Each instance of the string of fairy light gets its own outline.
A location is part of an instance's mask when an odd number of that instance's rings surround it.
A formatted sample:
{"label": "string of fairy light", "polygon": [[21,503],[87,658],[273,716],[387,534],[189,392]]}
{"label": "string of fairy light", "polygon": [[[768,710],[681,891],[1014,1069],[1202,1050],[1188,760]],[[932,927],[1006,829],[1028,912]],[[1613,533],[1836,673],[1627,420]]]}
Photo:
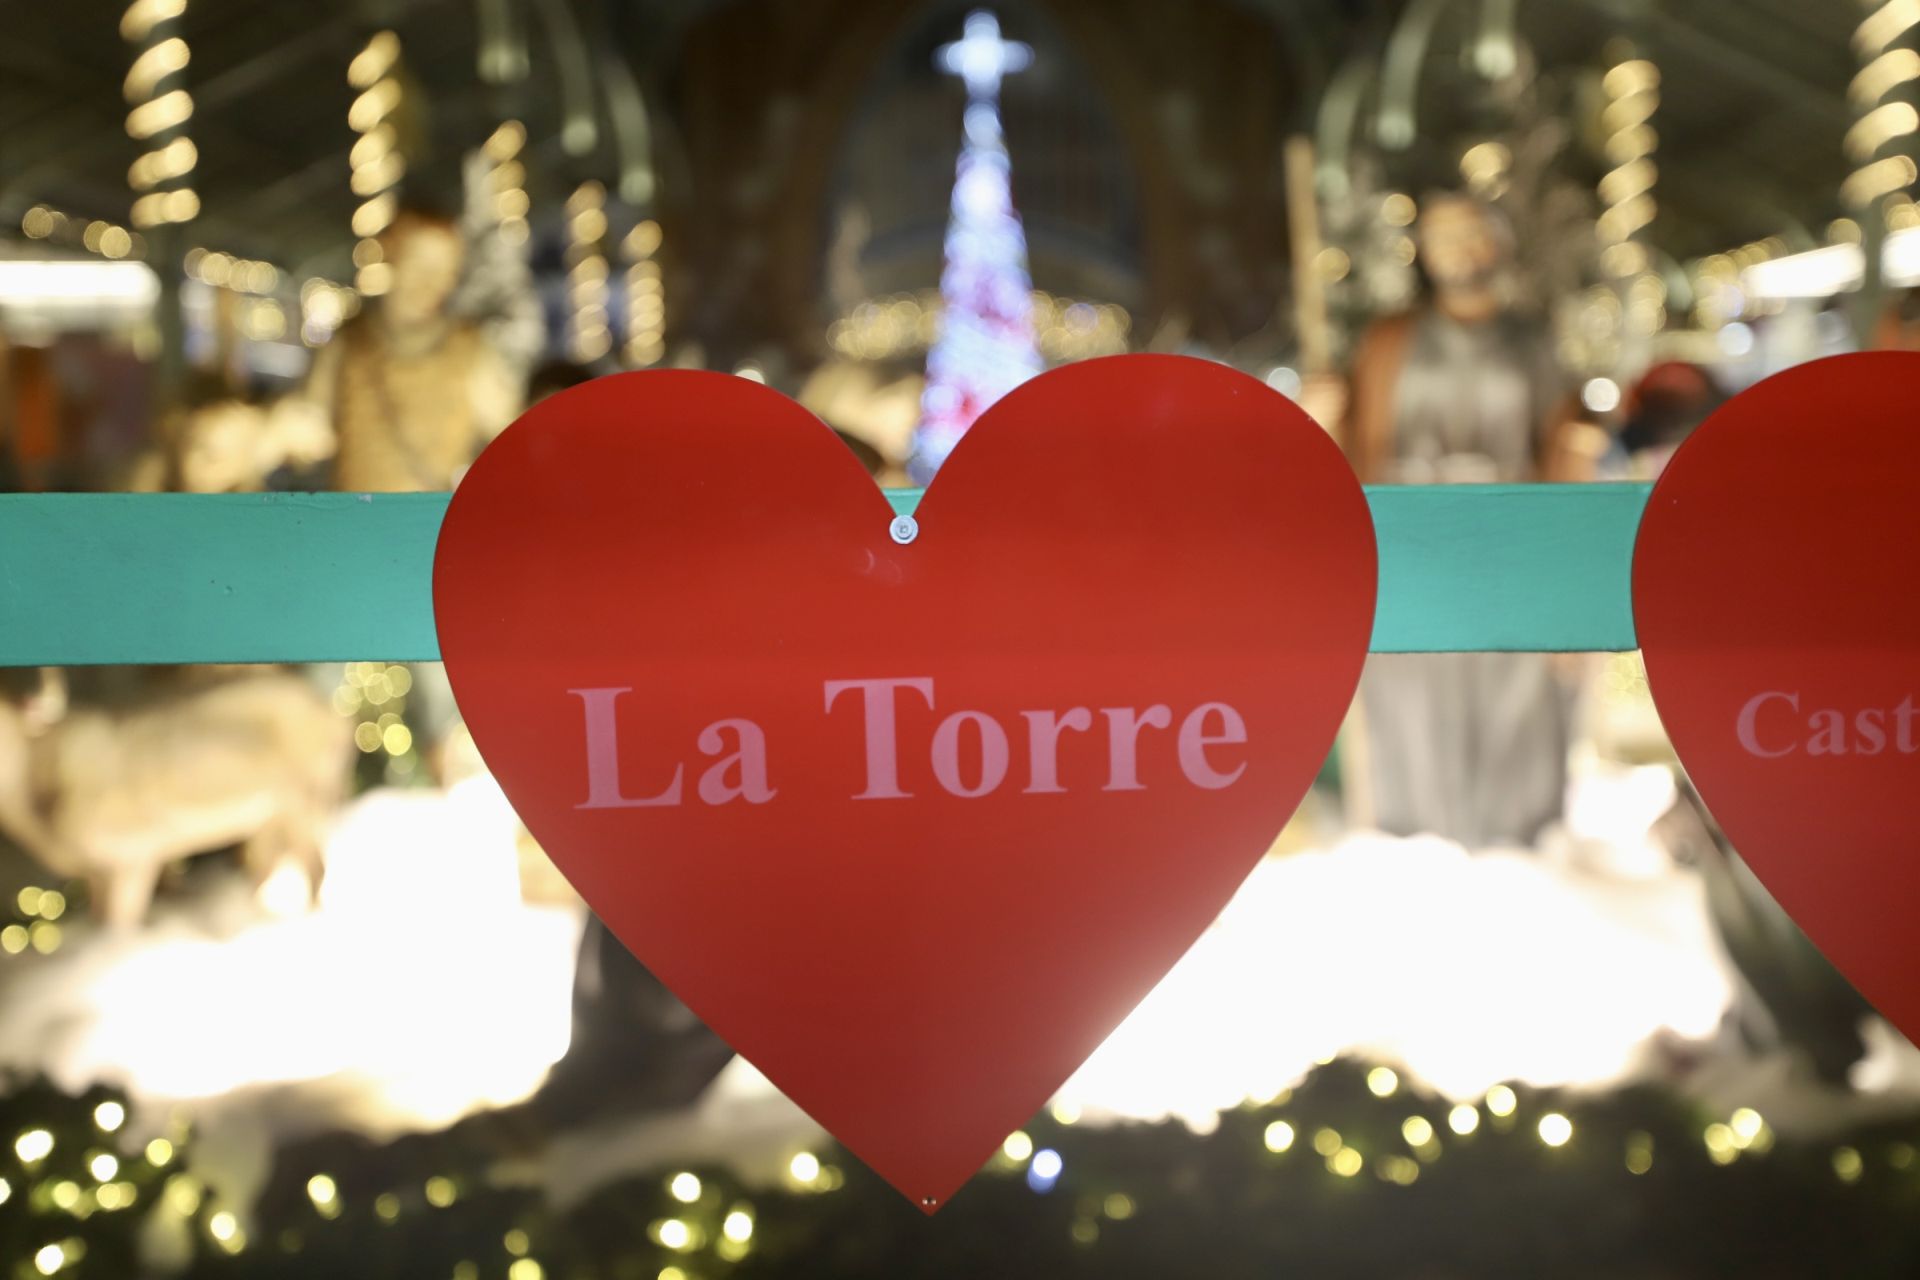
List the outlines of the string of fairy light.
{"label": "string of fairy light", "polygon": [[21,217],[21,231],[30,239],[67,244],[77,243],[89,252],[111,259],[142,258],[147,250],[145,238],[123,226],[103,220],[77,217],[44,204],[34,204]]}
{"label": "string of fairy light", "polygon": [[349,154],[351,191],[362,200],[351,217],[351,229],[357,240],[353,253],[356,289],[363,295],[376,296],[385,292],[391,282],[391,267],[383,261],[383,249],[377,237],[392,223],[398,211],[397,187],[407,168],[394,119],[404,94],[397,72],[401,51],[399,36],[389,29],[375,33],[349,63],[346,80],[358,93],[348,108],[348,125],[357,136]]}
{"label": "string of fairy light", "polygon": [[1915,161],[1907,154],[1883,154],[1888,148],[1920,131],[1920,110],[1894,96],[1920,76],[1920,53],[1897,44],[1920,22],[1920,0],[1884,0],[1860,22],[1851,41],[1861,67],[1848,89],[1849,103],[1859,114],[1843,140],[1847,159],[1854,167],[1841,186],[1842,201],[1855,213],[1865,213],[1887,198],[1901,196],[1910,189],[1916,178]]}
{"label": "string of fairy light", "polygon": [[[169,1217],[195,1234],[201,1250],[223,1255],[353,1249],[365,1230],[393,1231],[412,1223],[455,1252],[442,1273],[467,1280],[504,1273],[513,1280],[546,1280],[568,1253],[572,1228],[541,1211],[503,1213],[487,1174],[458,1166],[457,1146],[437,1172],[431,1159],[398,1176],[370,1167],[338,1172],[310,1165],[298,1175],[305,1196],[244,1214],[194,1173],[188,1116],[177,1109],[158,1128],[107,1089],[73,1099],[36,1085],[23,1096],[40,1100],[0,1143],[0,1222],[10,1204],[32,1216],[30,1256],[37,1274],[50,1277],[76,1265],[137,1206]],[[1621,1177],[1643,1178],[1663,1159],[1696,1170],[1780,1157],[1773,1127],[1750,1105],[1687,1116],[1654,1108],[1640,1126],[1582,1102],[1499,1083],[1469,1101],[1412,1091],[1393,1066],[1329,1059],[1298,1085],[1253,1098],[1190,1135],[1195,1144],[1224,1144],[1236,1169],[1324,1177],[1334,1184],[1376,1182],[1389,1194],[1446,1172],[1449,1153],[1479,1152],[1458,1170],[1469,1179],[1483,1176],[1491,1149],[1538,1171],[1575,1170],[1591,1178],[1610,1162]],[[623,1185],[620,1203],[632,1207],[633,1246],[654,1251],[644,1273],[667,1280],[722,1274],[762,1245],[762,1213],[795,1230],[794,1200],[845,1192],[851,1171],[830,1154],[789,1147],[778,1179],[749,1188],[723,1172],[668,1167]],[[1071,1210],[1059,1218],[1074,1245],[1091,1248],[1117,1223],[1165,1212],[1178,1187],[1142,1177],[1140,1161],[1112,1160],[1110,1131],[1097,1143],[1075,1138],[1086,1117],[1063,1100],[1005,1139],[982,1173],[988,1179],[1017,1179],[1038,1196],[1062,1193]],[[1881,1128],[1839,1143],[1795,1142],[1791,1158],[1817,1160],[1841,1187],[1872,1183],[1897,1195],[1920,1166],[1920,1148]],[[861,1188],[890,1197],[870,1176],[861,1174]],[[1804,1189],[1806,1175],[1796,1167],[1785,1176]],[[53,890],[33,889],[40,911]]]}
{"label": "string of fairy light", "polygon": [[129,212],[132,226],[143,229],[191,221],[200,211],[200,199],[190,183],[199,155],[185,128],[194,111],[193,100],[183,81],[192,53],[178,26],[186,8],[186,0],[134,0],[123,13],[119,34],[136,51],[122,88],[129,109],[124,122],[127,135],[147,148],[132,164],[128,172],[129,187],[136,193]]}
{"label": "string of fairy light", "polygon": [[[936,336],[942,303],[938,290],[925,290],[873,299],[860,303],[828,327],[828,345],[845,357],[863,359],[889,359],[923,352]],[[1053,363],[1127,351],[1132,321],[1126,309],[1116,304],[1087,302],[1035,289],[1031,294],[1035,335],[1042,356]]]}
{"label": "string of fairy light", "polygon": [[1640,238],[1656,217],[1658,168],[1654,157],[1659,141],[1654,121],[1660,105],[1661,76],[1657,66],[1645,57],[1621,56],[1605,73],[1600,84],[1606,102],[1601,114],[1604,155],[1610,167],[1597,182],[1597,194],[1604,208],[1595,225],[1602,247],[1599,264],[1622,296],[1624,316],[1629,332],[1645,337],[1658,332],[1666,323],[1667,287],[1661,274],[1651,268],[1650,254]]}
{"label": "string of fairy light", "polygon": [[510,244],[521,244],[528,240],[530,200],[525,188],[526,170],[519,158],[526,141],[526,130],[519,120],[507,120],[498,126],[483,144],[482,151],[488,162],[487,180],[493,213],[500,236]]}
{"label": "string of fairy light", "polygon": [[644,367],[658,363],[665,354],[665,311],[662,272],[656,256],[662,244],[662,231],[658,221],[643,218],[632,227],[622,241],[622,252],[626,262],[626,340],[624,353],[629,367]]}
{"label": "string of fairy light", "polygon": [[566,201],[566,283],[568,304],[567,343],[570,356],[581,363],[590,363],[606,355],[612,345],[608,308],[610,270],[603,243],[608,229],[605,188],[599,181],[587,181],[578,185]]}

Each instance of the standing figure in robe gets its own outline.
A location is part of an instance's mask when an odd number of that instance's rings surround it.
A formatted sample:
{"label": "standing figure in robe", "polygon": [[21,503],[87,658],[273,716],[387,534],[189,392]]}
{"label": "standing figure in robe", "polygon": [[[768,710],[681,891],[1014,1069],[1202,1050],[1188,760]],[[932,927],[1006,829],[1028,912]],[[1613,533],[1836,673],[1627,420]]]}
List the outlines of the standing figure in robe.
{"label": "standing figure in robe", "polygon": [[[1427,199],[1416,226],[1418,261],[1429,289],[1416,310],[1377,321],[1362,337],[1353,360],[1351,394],[1342,435],[1359,478],[1367,484],[1502,483],[1586,478],[1590,465],[1588,442],[1572,415],[1573,404],[1543,323],[1512,309],[1502,284],[1512,255],[1511,235],[1495,210],[1467,196],[1444,194]],[[1361,684],[1372,825],[1395,834],[1434,833],[1475,847],[1528,845],[1563,812],[1575,693],[1563,666],[1547,654],[1450,653],[1370,655]]]}
{"label": "standing figure in robe", "polygon": [[492,343],[479,321],[457,313],[451,306],[467,265],[468,247],[460,227],[449,218],[405,208],[379,239],[383,262],[390,270],[388,290],[317,353],[305,397],[328,417],[336,441],[330,487],[353,492],[447,491],[492,437],[508,426],[521,409],[524,369]]}

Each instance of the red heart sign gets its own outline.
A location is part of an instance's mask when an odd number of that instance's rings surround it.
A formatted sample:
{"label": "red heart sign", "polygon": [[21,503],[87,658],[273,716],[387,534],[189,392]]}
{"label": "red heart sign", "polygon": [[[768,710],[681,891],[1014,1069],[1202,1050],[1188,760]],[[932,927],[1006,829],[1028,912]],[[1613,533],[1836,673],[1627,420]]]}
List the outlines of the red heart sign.
{"label": "red heart sign", "polygon": [[1920,378],[1920,354],[1872,353],[1819,360],[1776,375],[1735,397],[1685,442],[1657,482],[1639,532],[1633,567],[1634,618],[1657,708],[1684,766],[1736,849],[1792,918],[1863,995],[1909,1036],[1920,1037],[1920,950],[1912,924],[1920,903],[1920,570],[1920,440],[1913,405]]}
{"label": "red heart sign", "polygon": [[457,700],[485,758],[536,838],[615,934],[720,1035],[862,1159],[923,1207],[939,1205],[1033,1113],[1195,940],[1269,845],[1322,764],[1359,677],[1376,596],[1373,531],[1360,487],[1328,437],[1283,397],[1229,369],[1185,358],[1134,355],[1073,365],[1029,381],[978,421],[923,499],[912,531],[827,427],[773,390],[726,374],[666,371],[606,377],[537,405],[488,448],[454,495],[437,544],[434,591],[440,642]]}

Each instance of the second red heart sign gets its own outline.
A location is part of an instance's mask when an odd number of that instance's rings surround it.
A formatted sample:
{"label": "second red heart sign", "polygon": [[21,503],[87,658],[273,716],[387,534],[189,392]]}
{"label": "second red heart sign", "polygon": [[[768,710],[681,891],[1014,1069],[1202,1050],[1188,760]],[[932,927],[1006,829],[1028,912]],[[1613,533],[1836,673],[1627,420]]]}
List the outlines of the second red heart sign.
{"label": "second red heart sign", "polygon": [[1920,1036],[1920,948],[1913,931],[1920,904],[1920,458],[1920,425],[1914,409],[1920,354],[1872,353],[1830,358],[1789,369],[1741,393],[1697,431],[1676,454],[1651,496],[1637,541],[1633,581],[1635,621],[1656,706],[1684,766],[1740,855],[1808,936],[1883,1014],[1909,1036]]}
{"label": "second red heart sign", "polygon": [[485,758],[537,839],[616,935],[721,1035],[854,1152],[923,1207],[942,1204],[1085,1058],[1196,939],[1268,846],[1310,784],[1349,705],[1368,643],[1375,596],[1375,546],[1365,499],[1338,449],[1295,406],[1250,377],[1192,359],[1135,355],[1071,365],[1025,383],[978,421],[925,496],[909,529],[829,429],[775,391],[725,374],[662,372],[607,377],[538,405],[488,448],[453,498],[437,548],[434,591],[440,642],[459,704]]}

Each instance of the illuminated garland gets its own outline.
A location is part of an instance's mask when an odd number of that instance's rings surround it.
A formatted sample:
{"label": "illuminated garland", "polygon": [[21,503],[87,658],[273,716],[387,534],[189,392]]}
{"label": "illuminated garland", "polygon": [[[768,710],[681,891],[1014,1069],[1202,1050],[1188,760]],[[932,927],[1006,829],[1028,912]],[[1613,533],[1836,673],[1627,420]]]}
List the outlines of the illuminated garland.
{"label": "illuminated garland", "polygon": [[[838,354],[850,359],[883,360],[920,355],[932,345],[938,331],[943,304],[939,291],[925,290],[915,293],[903,293],[863,302],[828,326],[828,342]],[[1129,351],[1130,314],[1120,305],[1084,301],[1036,290],[1030,294],[1032,326],[1042,359],[1055,364]]]}
{"label": "illuminated garland", "polygon": [[129,167],[128,182],[135,194],[129,219],[137,229],[190,221],[200,212],[200,200],[189,183],[199,155],[185,128],[195,109],[192,97],[182,82],[192,54],[177,25],[186,8],[185,0],[134,0],[123,13],[119,33],[136,53],[124,81],[123,92],[129,108],[125,123],[127,135],[147,148]]}
{"label": "illuminated garland", "polygon": [[398,211],[397,187],[407,168],[394,118],[404,95],[398,72],[400,41],[395,32],[384,30],[374,34],[349,63],[347,83],[358,92],[348,110],[348,125],[358,136],[349,154],[351,191],[363,201],[352,214],[351,230],[358,239],[353,252],[356,290],[369,297],[384,293],[390,285],[392,271],[377,237],[392,223]]}
{"label": "illuminated garland", "polygon": [[749,1280],[766,1276],[901,1277],[1363,1276],[1896,1275],[1920,1269],[1920,1122],[1860,1126],[1838,1142],[1784,1139],[1750,1108],[1713,1116],[1664,1091],[1641,1087],[1593,1097],[1497,1085],[1475,1106],[1408,1091],[1391,1069],[1341,1059],[1316,1070],[1292,1092],[1226,1113],[1208,1136],[1171,1124],[1098,1127],[1049,1114],[1010,1138],[982,1174],[931,1220],[838,1150],[794,1151],[778,1187],[750,1187],[723,1168],[665,1166],[608,1185],[563,1212],[492,1171],[539,1128],[532,1113],[495,1113],[381,1148],[338,1134],[283,1159],[254,1215],[222,1202],[195,1173],[186,1130],[140,1142],[120,1098],[99,1089],[74,1099],[35,1083],[0,1101],[0,1257],[19,1260],[18,1275],[132,1276],[135,1233],[160,1228],[193,1241],[192,1277],[453,1277],[457,1280],[638,1277],[642,1280]]}

